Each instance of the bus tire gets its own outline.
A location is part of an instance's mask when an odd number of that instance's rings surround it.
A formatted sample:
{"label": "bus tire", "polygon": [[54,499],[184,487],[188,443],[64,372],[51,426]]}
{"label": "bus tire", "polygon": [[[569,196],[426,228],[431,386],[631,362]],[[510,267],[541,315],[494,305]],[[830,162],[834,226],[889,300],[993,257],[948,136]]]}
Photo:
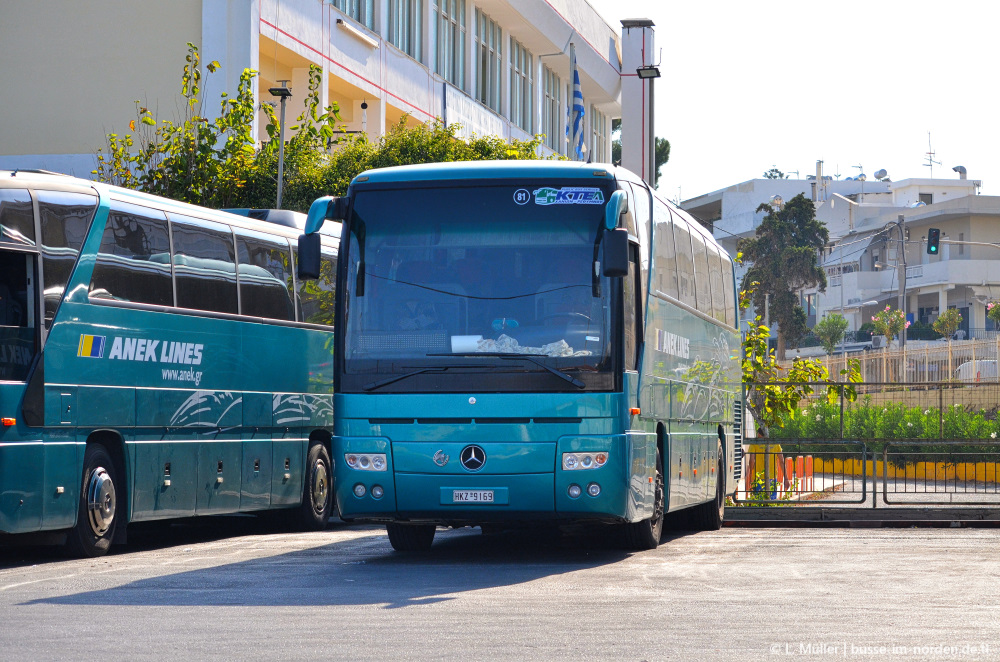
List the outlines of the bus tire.
{"label": "bus tire", "polygon": [[625,541],[628,548],[636,550],[651,550],[657,547],[661,538],[664,518],[665,504],[664,475],[662,465],[662,452],[658,445],[656,461],[656,474],[654,504],[654,511],[651,518],[639,522],[624,524]]}
{"label": "bus tire", "polygon": [[394,550],[401,552],[411,552],[426,551],[430,549],[436,532],[436,526],[432,524],[425,525],[419,524],[387,523],[386,527],[389,540]]}
{"label": "bus tire", "polygon": [[722,448],[720,443],[718,450],[717,484],[715,497],[712,501],[698,506],[693,514],[695,523],[698,530],[711,531],[721,529],[724,518],[725,498],[725,487],[726,479],[724,458]]}
{"label": "bus tire", "polygon": [[324,530],[327,526],[333,507],[332,473],[330,456],[325,446],[317,441],[312,443],[308,451],[302,501],[297,516],[298,529],[312,531]]}
{"label": "bus tire", "polygon": [[116,478],[113,460],[107,450],[99,444],[88,444],[85,452],[78,512],[76,525],[67,533],[66,550],[69,555],[80,558],[92,558],[105,555],[109,550],[119,522],[116,516],[117,512]]}

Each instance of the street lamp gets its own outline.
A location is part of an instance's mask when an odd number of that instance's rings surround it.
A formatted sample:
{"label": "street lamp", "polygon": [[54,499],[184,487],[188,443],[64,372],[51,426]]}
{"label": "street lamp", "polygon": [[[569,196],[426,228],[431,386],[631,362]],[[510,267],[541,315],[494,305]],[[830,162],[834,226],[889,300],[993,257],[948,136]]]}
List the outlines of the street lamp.
{"label": "street lamp", "polygon": [[[636,69],[636,73],[639,78],[647,84],[648,90],[646,111],[650,118],[654,117],[655,106],[654,101],[654,80],[660,77],[660,71],[656,65],[650,64],[641,66]],[[651,120],[648,141],[648,158],[644,169],[649,173],[647,183],[653,188],[656,182],[656,157],[655,159],[656,146],[655,131],[652,129],[653,125]]]}
{"label": "street lamp", "polygon": [[287,87],[288,80],[278,80],[279,86],[270,88],[269,92],[274,97],[280,98],[279,150],[277,193],[276,208],[281,210],[282,204],[283,178],[284,136],[285,114],[286,102],[288,98],[292,96],[291,89]]}

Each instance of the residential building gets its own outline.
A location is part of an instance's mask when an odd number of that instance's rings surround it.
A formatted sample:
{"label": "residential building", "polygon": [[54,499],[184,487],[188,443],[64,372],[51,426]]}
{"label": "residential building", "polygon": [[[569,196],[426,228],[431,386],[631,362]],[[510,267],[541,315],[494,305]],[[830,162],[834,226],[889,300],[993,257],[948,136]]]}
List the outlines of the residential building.
{"label": "residential building", "polygon": [[[761,203],[770,203],[776,195],[785,201],[802,192],[815,201],[817,218],[827,225],[831,241],[819,258],[828,280],[825,293],[813,288],[800,293],[809,327],[830,312],[842,313],[848,320],[850,329],[854,331],[885,305],[898,308],[900,226],[905,240],[905,308],[909,321],[930,324],[946,308],[957,308],[963,316],[962,331],[969,337],[993,331],[996,325],[985,317],[985,304],[1000,298],[1000,248],[981,244],[1000,243],[1000,197],[978,195],[982,182],[966,179],[964,169],[957,166],[958,179],[920,178],[891,181],[882,170],[878,181],[856,178],[836,181],[824,175],[819,161],[816,175],[806,179],[755,179],[682,202],[682,207],[713,228],[716,237],[729,251],[735,251],[738,239],[752,236],[765,214],[755,211]],[[926,254],[927,229],[940,228],[943,240],[938,255]]]}
{"label": "residential building", "polygon": [[88,177],[107,132],[124,133],[139,103],[161,119],[178,120],[182,69],[188,41],[199,47],[203,65],[216,61],[219,71],[202,79],[206,115],[215,112],[222,92],[234,93],[244,68],[259,71],[255,90],[259,102],[274,101],[268,90],[284,83],[293,91],[286,110],[289,126],[304,108],[310,64],[322,68],[321,103],[339,105],[345,131],[363,131],[376,138],[400,120],[412,125],[437,119],[462,125],[461,134],[498,135],[506,139],[525,139],[539,133],[547,134],[541,154],[566,153],[566,105],[570,95],[570,43],[575,49],[587,112],[589,158],[595,161],[610,160],[610,118],[621,116],[621,36],[584,0],[175,0],[168,3],[53,0],[41,3],[0,0],[0,9],[7,20],[0,22],[0,81],[10,93],[0,100],[6,131],[0,145],[0,168],[34,167]]}

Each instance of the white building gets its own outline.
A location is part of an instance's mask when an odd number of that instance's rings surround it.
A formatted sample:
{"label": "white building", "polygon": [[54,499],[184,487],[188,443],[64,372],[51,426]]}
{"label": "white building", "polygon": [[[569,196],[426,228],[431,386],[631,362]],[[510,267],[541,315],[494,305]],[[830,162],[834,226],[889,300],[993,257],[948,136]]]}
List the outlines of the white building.
{"label": "white building", "polygon": [[268,89],[286,80],[293,94],[286,112],[290,125],[301,111],[311,64],[323,68],[322,104],[337,102],[347,131],[364,131],[376,138],[406,115],[408,124],[437,120],[462,124],[463,132],[523,139],[546,133],[546,153],[567,153],[565,131],[570,79],[570,43],[575,46],[586,109],[586,141],[592,161],[609,161],[611,118],[621,116],[621,38],[585,0],[173,0],[169,2],[138,2],[49,0],[37,3],[0,0],[0,61],[0,82],[9,93],[0,97],[5,129],[0,144],[0,168],[42,168],[86,177],[95,166],[94,155],[108,132],[125,133],[137,100],[161,119],[178,119],[181,74],[188,41],[200,48],[202,64],[218,61],[221,71],[203,79],[207,113],[214,111],[224,90],[233,93],[245,67],[259,71],[256,93],[259,101],[273,101]]}
{"label": "white building", "polygon": [[[892,181],[884,176],[878,181],[854,179],[835,181],[823,176],[821,162],[815,176],[805,180],[752,180],[682,202],[682,207],[713,228],[717,239],[730,251],[735,251],[738,239],[752,236],[764,215],[754,210],[777,195],[786,200],[802,192],[815,201],[817,218],[827,225],[832,242],[819,258],[828,280],[826,291],[804,290],[801,300],[811,326],[829,312],[843,313],[854,331],[884,306],[898,307],[900,265],[898,220],[902,216],[905,245],[905,309],[910,320],[931,324],[945,308],[958,308],[963,317],[962,330],[969,335],[980,335],[995,328],[985,316],[985,304],[1000,297],[1000,249],[967,243],[1000,243],[1000,198],[977,195],[982,183],[967,179],[962,171],[958,179],[920,178]],[[927,255],[925,238],[930,227],[941,229],[943,241],[938,256]]]}

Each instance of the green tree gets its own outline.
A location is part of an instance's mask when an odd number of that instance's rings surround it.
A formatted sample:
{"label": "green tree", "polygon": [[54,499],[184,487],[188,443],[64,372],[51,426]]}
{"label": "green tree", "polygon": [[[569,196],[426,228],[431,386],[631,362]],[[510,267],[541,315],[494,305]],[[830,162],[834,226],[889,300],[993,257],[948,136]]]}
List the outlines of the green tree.
{"label": "green tree", "polygon": [[950,308],[941,313],[933,323],[932,328],[950,341],[962,323],[963,318],[957,308]]}
{"label": "green tree", "polygon": [[[764,325],[759,314],[748,326],[743,345],[742,378],[746,393],[746,404],[764,437],[769,437],[771,427],[784,427],[787,421],[795,417],[800,401],[825,388],[827,401],[833,404],[841,394],[850,402],[856,401],[856,390],[853,384],[861,381],[860,362],[856,359],[849,360],[846,369],[841,371],[841,376],[847,378],[847,385],[829,383],[829,372],[823,364],[814,359],[795,358],[790,368],[783,369],[768,343],[770,329]],[[755,292],[758,283],[752,282],[739,293],[740,310],[745,310],[756,297]]]}
{"label": "green tree", "polygon": [[772,167],[763,174],[763,177],[767,179],[785,179],[789,177],[787,175],[775,167]]}
{"label": "green tree", "polygon": [[[204,100],[200,97],[202,74],[197,47],[190,43],[182,77],[183,117],[179,122],[159,121],[136,101],[137,119],[130,122],[128,132],[108,134],[106,147],[98,150],[96,176],[102,181],[209,207],[272,207],[276,198],[280,127],[272,104],[253,104],[254,70],[244,70],[235,98],[223,93],[220,117],[211,120],[203,115]],[[304,109],[285,144],[283,204],[288,209],[305,212],[316,198],[326,195],[343,195],[354,176],[369,168],[431,162],[498,159],[535,159],[543,139],[539,136],[527,141],[507,141],[495,136],[457,137],[458,125],[444,126],[440,123],[408,127],[405,116],[376,142],[361,134],[350,137],[336,129],[340,118],[337,105],[320,108],[321,69],[312,65]],[[266,113],[268,140],[258,147],[252,131],[252,120],[258,109]],[[206,65],[209,75],[215,72],[219,63]]]}
{"label": "green tree", "polygon": [[824,348],[828,354],[833,354],[837,345],[843,340],[848,326],[848,322],[843,316],[838,313],[831,313],[815,324],[813,328],[813,332],[820,340]]}
{"label": "green tree", "polygon": [[[804,335],[807,329],[805,312],[799,302],[798,291],[809,286],[825,292],[826,282],[825,274],[818,264],[818,251],[828,242],[829,236],[826,226],[815,218],[815,208],[811,200],[801,193],[776,210],[764,202],[756,209],[766,213],[753,238],[740,239],[738,249],[750,265],[743,279],[741,289],[752,291],[752,301],[756,311],[763,312],[768,305],[769,318],[778,324],[778,357],[783,358],[787,343],[796,341]],[[750,283],[759,283],[752,289]]]}
{"label": "green tree", "polygon": [[[665,138],[656,137],[654,148],[655,172],[654,188],[658,183],[661,174],[660,170],[662,165],[668,162],[670,154],[670,142]],[[614,119],[612,122],[612,163],[620,166],[622,155],[622,148],[620,136],[621,124],[621,119]]]}

